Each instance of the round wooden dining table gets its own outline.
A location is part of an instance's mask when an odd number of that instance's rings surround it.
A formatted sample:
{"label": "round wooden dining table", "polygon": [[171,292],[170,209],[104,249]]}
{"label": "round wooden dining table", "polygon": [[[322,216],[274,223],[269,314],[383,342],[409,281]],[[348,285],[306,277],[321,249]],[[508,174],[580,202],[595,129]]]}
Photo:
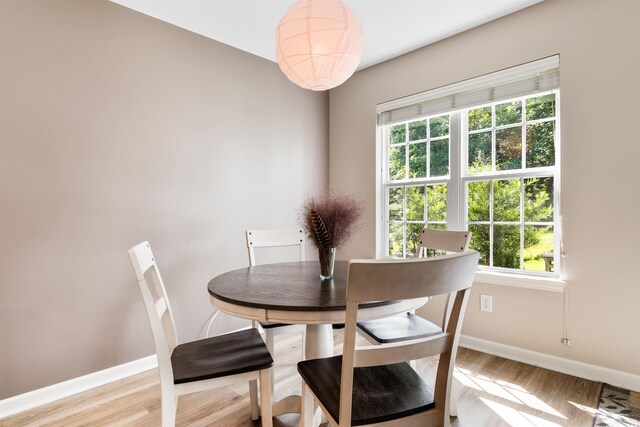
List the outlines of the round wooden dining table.
{"label": "round wooden dining table", "polygon": [[[348,261],[336,261],[333,280],[320,280],[320,267],[318,261],[303,261],[262,265],[234,270],[215,277],[208,283],[208,291],[213,305],[222,312],[255,321],[306,325],[305,354],[306,359],[333,356],[333,341],[332,324],[344,323],[346,306],[346,290],[348,267]],[[358,315],[358,320],[368,320],[387,316],[412,310],[424,304],[428,299],[421,299],[397,301],[377,301],[361,304]]]}
{"label": "round wooden dining table", "polygon": [[[348,271],[348,261],[336,261],[333,280],[321,280],[319,261],[309,261],[269,264],[238,269],[217,276],[209,282],[208,289],[212,306],[225,313],[254,321],[306,325],[305,342],[305,358],[309,359],[333,356],[333,324],[345,323],[346,305],[346,290]],[[361,303],[358,314],[358,320],[369,320],[409,311],[418,308],[426,302],[427,298],[398,301],[377,301]],[[273,415],[300,411],[300,396],[293,395],[273,403]]]}

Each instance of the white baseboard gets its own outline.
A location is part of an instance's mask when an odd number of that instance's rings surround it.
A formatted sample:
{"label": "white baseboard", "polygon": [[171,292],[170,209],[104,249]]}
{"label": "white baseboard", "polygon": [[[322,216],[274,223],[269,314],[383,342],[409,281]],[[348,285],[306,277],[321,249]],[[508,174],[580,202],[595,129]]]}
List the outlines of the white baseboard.
{"label": "white baseboard", "polygon": [[462,335],[459,342],[460,346],[471,349],[539,367],[598,382],[603,382],[626,389],[640,392],[640,375],[615,370],[555,356],[490,341]]}
{"label": "white baseboard", "polygon": [[[0,420],[20,412],[24,411],[82,392],[149,370],[157,367],[157,358],[155,354],[123,364],[39,389],[5,399],[0,401]],[[251,328],[251,324],[249,326],[225,333],[235,332]]]}
{"label": "white baseboard", "polygon": [[42,405],[100,386],[157,367],[157,359],[155,354],[147,357],[86,375],[63,382],[15,396],[0,401],[0,419]]}
{"label": "white baseboard", "polygon": [[[640,375],[633,374],[576,361],[477,338],[464,335],[460,336],[460,346],[467,348],[571,375],[595,381],[602,382],[634,391],[640,392]],[[67,397],[157,367],[157,359],[155,354],[147,357],[36,390],[2,400],[0,400],[0,419],[10,416],[23,411]]]}

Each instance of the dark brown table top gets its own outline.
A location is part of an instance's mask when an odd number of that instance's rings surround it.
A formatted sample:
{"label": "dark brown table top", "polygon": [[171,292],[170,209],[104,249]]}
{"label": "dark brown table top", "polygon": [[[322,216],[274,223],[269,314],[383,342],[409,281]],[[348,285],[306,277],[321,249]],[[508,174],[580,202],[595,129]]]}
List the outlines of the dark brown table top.
{"label": "dark brown table top", "polygon": [[[249,307],[272,310],[303,311],[337,311],[346,309],[346,290],[348,261],[336,261],[333,280],[321,282],[319,261],[311,261],[271,264],[238,269],[220,275],[212,279],[208,285],[208,291],[211,296],[228,303]],[[390,301],[379,301],[359,305],[362,309],[390,304]]]}

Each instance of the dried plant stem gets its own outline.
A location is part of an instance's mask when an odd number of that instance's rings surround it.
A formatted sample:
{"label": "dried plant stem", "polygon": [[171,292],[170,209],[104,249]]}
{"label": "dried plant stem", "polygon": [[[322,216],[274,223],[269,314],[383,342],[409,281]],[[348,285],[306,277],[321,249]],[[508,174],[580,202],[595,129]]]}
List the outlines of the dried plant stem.
{"label": "dried plant stem", "polygon": [[347,240],[353,231],[355,224],[362,214],[363,210],[362,204],[359,200],[352,196],[342,195],[325,195],[318,197],[314,197],[307,199],[303,207],[301,215],[304,228],[309,238],[318,249],[325,248],[338,247]]}

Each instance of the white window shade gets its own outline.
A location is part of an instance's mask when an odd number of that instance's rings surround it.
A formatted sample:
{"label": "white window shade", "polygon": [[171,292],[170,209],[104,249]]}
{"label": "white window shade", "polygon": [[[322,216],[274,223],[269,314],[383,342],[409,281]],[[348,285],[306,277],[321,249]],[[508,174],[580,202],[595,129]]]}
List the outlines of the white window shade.
{"label": "white window shade", "polygon": [[536,61],[436,89],[377,105],[378,125],[382,126],[416,119],[437,114],[531,94],[537,92],[544,92],[560,88],[559,55]]}

